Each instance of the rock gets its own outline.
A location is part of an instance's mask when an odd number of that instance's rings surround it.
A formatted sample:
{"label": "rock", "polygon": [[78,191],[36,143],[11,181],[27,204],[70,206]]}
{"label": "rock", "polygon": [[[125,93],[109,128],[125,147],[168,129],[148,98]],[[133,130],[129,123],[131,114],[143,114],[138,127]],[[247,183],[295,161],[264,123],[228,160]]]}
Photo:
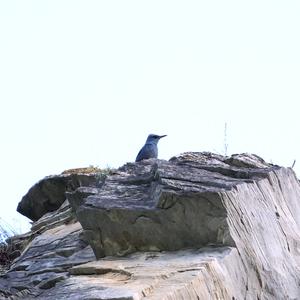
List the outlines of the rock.
{"label": "rock", "polygon": [[[274,299],[300,299],[300,254],[299,250],[300,240],[300,185],[292,169],[271,165],[255,155],[241,154],[225,157],[209,153],[186,153],[168,160],[147,160],[137,163],[129,163],[98,181],[69,185],[60,191],[64,194],[63,200],[55,211],[47,211],[33,224],[31,232],[19,238],[12,238],[22,253],[4,275],[0,277],[0,299],[84,299],[129,300],[226,299],[231,300]],[[29,201],[38,202],[39,192]],[[76,175],[76,170],[63,176]],[[54,195],[50,189],[48,193]]]}
{"label": "rock", "polygon": [[[236,168],[238,157],[232,157],[231,160],[211,154],[191,153],[174,159],[170,162],[155,160],[145,160],[138,164],[132,163],[126,165],[113,175],[108,177],[101,188],[79,188],[73,193],[68,194],[69,201],[76,211],[78,219],[84,228],[85,235],[98,258],[109,255],[122,255],[137,251],[159,251],[166,250],[173,251],[191,247],[198,248],[210,243],[231,246],[236,246],[229,232],[228,213],[219,193],[229,191],[245,183],[252,183],[257,179],[266,178],[269,172],[279,168],[266,164],[254,156],[243,156],[240,164],[249,166],[253,168]],[[234,166],[227,164],[234,161]]]}
{"label": "rock", "polygon": [[[86,242],[82,240],[80,236],[82,232],[81,225],[77,222],[57,226],[53,228],[46,230],[41,234],[36,233],[25,249],[22,254],[13,264],[8,272],[4,275],[0,281],[0,293],[7,296],[18,295],[18,292],[22,291],[22,297],[41,294],[41,290],[49,289],[55,286],[58,282],[66,280],[69,276],[68,269],[73,266],[91,261],[95,259],[93,252]],[[6,280],[6,285],[2,284]]]}
{"label": "rock", "polygon": [[[40,295],[41,299],[52,299],[55,297],[62,299],[68,294],[71,299],[129,299],[133,300],[144,299],[210,299],[211,295],[215,295],[217,299],[229,299],[230,294],[235,290],[235,279],[221,272],[229,262],[228,257],[238,256],[236,249],[228,247],[222,248],[204,248],[201,250],[187,250],[175,252],[151,253],[138,253],[121,258],[106,258],[98,261],[77,266],[70,269],[70,274],[74,275],[69,278],[54,290],[48,290]],[[218,282],[227,283],[227,288],[218,289],[212,278]],[[242,299],[242,293],[237,294],[238,299]]]}
{"label": "rock", "polygon": [[[73,194],[69,194],[68,198],[84,230],[85,237],[93,249],[98,259],[108,255],[125,255],[138,251],[175,251],[188,248],[201,248],[208,245],[223,247],[227,246],[236,248],[238,252],[231,263],[239,269],[222,269],[226,273],[240,272],[239,289],[246,299],[264,298],[269,299],[298,299],[300,294],[299,284],[299,233],[300,213],[299,208],[300,188],[298,180],[292,170],[268,164],[255,155],[235,155],[229,158],[209,153],[189,153],[173,158],[169,161],[147,160],[137,164],[129,163],[107,178],[103,186],[97,190],[89,188],[79,188]],[[237,298],[237,290],[233,291],[229,296]]]}
{"label": "rock", "polygon": [[[88,186],[100,184],[103,179],[101,176],[101,170],[94,168],[81,168],[79,169],[74,169],[65,171],[60,175],[55,175],[46,177],[34,185],[22,199],[18,204],[17,211],[23,215],[34,221],[36,221],[44,215],[45,213],[54,211],[59,208],[66,199],[65,192],[69,190],[73,190],[80,186]],[[76,173],[77,170],[80,173]]]}
{"label": "rock", "polygon": [[22,252],[21,256],[16,258],[13,264],[0,280],[0,299],[8,297],[25,298],[31,299],[37,296],[44,290],[53,288],[58,282],[66,280],[69,276],[68,269],[73,266],[95,260],[95,257],[91,248],[81,237],[82,233],[82,228],[71,209],[69,203],[65,200],[61,207],[55,211],[44,214],[39,220],[33,223],[30,233],[25,234],[13,237],[8,240],[8,244]]}

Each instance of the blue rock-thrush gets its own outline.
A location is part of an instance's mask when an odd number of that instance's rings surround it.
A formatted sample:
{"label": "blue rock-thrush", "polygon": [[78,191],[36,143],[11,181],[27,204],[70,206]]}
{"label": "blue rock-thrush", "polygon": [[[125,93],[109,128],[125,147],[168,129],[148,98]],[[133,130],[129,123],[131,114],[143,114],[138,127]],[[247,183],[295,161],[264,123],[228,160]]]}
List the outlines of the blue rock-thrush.
{"label": "blue rock-thrush", "polygon": [[141,149],[138,154],[136,158],[136,162],[146,159],[153,158],[157,158],[158,154],[158,149],[157,144],[158,142],[161,138],[167,136],[165,135],[161,135],[161,136],[153,134],[149,134],[149,136],[148,136],[145,144]]}

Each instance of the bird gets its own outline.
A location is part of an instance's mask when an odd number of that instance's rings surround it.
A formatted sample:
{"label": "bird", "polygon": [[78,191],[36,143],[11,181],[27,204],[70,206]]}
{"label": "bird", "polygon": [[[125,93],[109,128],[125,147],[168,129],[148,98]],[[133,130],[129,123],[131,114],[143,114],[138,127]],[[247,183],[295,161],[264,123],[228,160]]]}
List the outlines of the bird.
{"label": "bird", "polygon": [[142,147],[137,156],[135,161],[138,162],[145,159],[153,158],[157,158],[158,154],[158,149],[157,144],[159,140],[168,135],[163,135],[149,134],[146,141],[145,145]]}

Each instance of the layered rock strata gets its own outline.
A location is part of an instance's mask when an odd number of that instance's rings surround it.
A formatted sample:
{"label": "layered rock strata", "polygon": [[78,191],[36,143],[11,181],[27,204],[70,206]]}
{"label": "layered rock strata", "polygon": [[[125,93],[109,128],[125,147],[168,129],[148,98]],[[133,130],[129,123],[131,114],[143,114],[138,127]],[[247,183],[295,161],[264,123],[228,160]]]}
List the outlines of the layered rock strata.
{"label": "layered rock strata", "polygon": [[65,187],[61,189],[64,201],[54,213],[50,207],[33,226],[31,237],[21,255],[6,274],[0,278],[0,296],[27,299],[157,299],[167,300],[174,299],[300,299],[300,186],[293,170],[268,164],[255,155],[244,154],[225,157],[209,153],[186,153],[167,161],[151,159],[135,163],[128,163],[99,182],[96,175],[86,184],[75,185],[73,189]]}

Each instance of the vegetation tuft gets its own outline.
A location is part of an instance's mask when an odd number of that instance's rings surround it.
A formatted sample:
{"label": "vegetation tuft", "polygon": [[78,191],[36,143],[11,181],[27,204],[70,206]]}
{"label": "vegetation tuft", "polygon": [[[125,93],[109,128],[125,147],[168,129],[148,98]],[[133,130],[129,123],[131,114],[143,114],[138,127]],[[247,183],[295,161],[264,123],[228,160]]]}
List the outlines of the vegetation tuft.
{"label": "vegetation tuft", "polygon": [[3,273],[7,270],[8,270],[13,260],[13,248],[11,244],[9,242],[8,244],[4,243],[0,243],[0,274]]}

